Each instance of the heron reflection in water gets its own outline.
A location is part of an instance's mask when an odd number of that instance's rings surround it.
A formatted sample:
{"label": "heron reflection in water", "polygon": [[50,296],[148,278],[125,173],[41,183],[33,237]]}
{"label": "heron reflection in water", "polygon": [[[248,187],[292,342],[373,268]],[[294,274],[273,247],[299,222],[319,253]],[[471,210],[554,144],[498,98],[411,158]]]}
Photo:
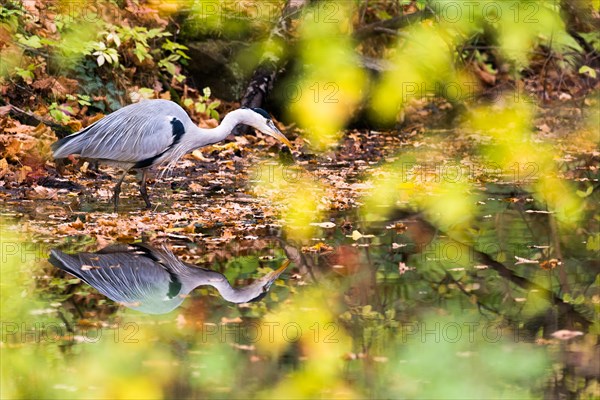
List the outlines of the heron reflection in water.
{"label": "heron reflection in water", "polygon": [[243,303],[257,301],[264,297],[272,284],[290,264],[287,259],[281,267],[244,287],[233,288],[223,274],[182,262],[170,251],[165,247],[155,248],[146,244],[137,243],[128,245],[112,245],[94,253],[67,254],[53,248],[49,261],[55,266],[79,278],[109,298],[130,308],[149,314],[160,314],[167,313],[180,306],[186,296],[196,287],[206,285],[214,287],[225,300],[235,303]]}

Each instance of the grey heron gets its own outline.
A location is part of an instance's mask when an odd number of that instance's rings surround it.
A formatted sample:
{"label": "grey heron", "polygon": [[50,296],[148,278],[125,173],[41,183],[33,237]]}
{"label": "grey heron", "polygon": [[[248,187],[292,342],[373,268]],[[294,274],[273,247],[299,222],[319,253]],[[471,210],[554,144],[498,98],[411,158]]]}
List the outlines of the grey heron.
{"label": "grey heron", "polygon": [[146,244],[137,243],[129,245],[112,245],[94,253],[67,254],[53,248],[49,261],[55,266],[79,278],[109,298],[128,307],[145,313],[156,314],[168,313],[179,306],[190,292],[198,286],[207,285],[214,287],[225,300],[235,303],[244,303],[260,300],[267,292],[272,284],[290,264],[286,260],[281,267],[269,273],[247,286],[233,289],[223,274],[182,262],[170,251],[165,247],[155,248]]}
{"label": "grey heron", "polygon": [[182,107],[172,101],[164,100],[145,100],[122,108],[108,115],[82,130],[59,140],[52,146],[54,159],[66,158],[71,155],[78,155],[84,158],[98,161],[125,169],[114,188],[113,200],[115,211],[117,211],[121,185],[129,170],[138,169],[142,171],[140,186],[140,194],[149,209],[151,205],[146,186],[146,173],[149,168],[161,165],[166,166],[169,171],[183,155],[195,149],[224,140],[238,124],[245,124],[277,139],[291,148],[291,143],[278,129],[267,112],[259,108],[240,108],[227,114],[218,127],[211,129],[203,129],[196,126]]}

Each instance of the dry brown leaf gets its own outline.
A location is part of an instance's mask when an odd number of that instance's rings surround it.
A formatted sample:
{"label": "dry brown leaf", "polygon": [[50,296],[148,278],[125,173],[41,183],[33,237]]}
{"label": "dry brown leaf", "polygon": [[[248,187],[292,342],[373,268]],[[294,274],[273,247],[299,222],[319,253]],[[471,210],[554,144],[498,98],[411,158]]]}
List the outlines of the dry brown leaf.
{"label": "dry brown leaf", "polygon": [[7,161],[5,158],[1,158],[3,159],[0,159],[0,179],[4,177],[9,171],[9,166]]}
{"label": "dry brown leaf", "polygon": [[57,194],[59,189],[47,188],[43,186],[36,185],[31,190],[27,192],[27,199],[36,199],[57,200],[58,198]]}
{"label": "dry brown leaf", "polygon": [[69,224],[70,227],[75,229],[79,229],[80,230],[84,228],[84,223],[79,219],[77,219],[77,220]]}

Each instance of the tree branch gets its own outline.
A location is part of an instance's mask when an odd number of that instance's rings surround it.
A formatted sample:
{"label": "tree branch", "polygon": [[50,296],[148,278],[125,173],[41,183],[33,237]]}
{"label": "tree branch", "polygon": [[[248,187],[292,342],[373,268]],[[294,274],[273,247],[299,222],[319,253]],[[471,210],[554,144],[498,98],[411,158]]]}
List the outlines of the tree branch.
{"label": "tree branch", "polygon": [[420,11],[410,14],[406,14],[398,16],[385,20],[375,22],[361,28],[354,32],[353,37],[356,41],[361,41],[375,35],[384,33],[390,34],[390,31],[394,31],[415,23],[421,20],[429,18],[434,16],[434,12],[428,7]]}

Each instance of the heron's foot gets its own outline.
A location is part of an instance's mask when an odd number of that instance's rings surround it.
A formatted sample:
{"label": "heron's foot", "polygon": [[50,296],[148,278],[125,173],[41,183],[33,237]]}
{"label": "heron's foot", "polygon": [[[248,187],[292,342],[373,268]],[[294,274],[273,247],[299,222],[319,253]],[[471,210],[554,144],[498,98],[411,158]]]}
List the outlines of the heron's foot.
{"label": "heron's foot", "polygon": [[145,203],[146,207],[146,209],[151,209],[152,207],[151,200],[150,202],[149,196],[146,189],[145,185],[140,187],[140,194]]}
{"label": "heron's foot", "polygon": [[139,187],[141,197],[142,197],[146,205],[146,209],[151,209],[152,207],[147,190],[146,181],[146,171],[144,171],[142,177],[142,179],[140,183],[140,189]]}
{"label": "heron's foot", "polygon": [[113,204],[115,213],[118,212],[118,208],[119,198],[120,191],[115,191],[113,194],[112,198],[111,196],[111,201]]}
{"label": "heron's foot", "polygon": [[121,190],[121,185],[126,176],[128,172],[126,169],[120,178],[117,182],[113,190],[113,196],[112,200],[114,204],[114,210],[115,214],[118,210],[118,207],[119,197]]}
{"label": "heron's foot", "polygon": [[146,207],[144,208],[148,209],[152,209],[152,205],[149,199],[145,198],[144,197],[145,204],[146,202]]}

